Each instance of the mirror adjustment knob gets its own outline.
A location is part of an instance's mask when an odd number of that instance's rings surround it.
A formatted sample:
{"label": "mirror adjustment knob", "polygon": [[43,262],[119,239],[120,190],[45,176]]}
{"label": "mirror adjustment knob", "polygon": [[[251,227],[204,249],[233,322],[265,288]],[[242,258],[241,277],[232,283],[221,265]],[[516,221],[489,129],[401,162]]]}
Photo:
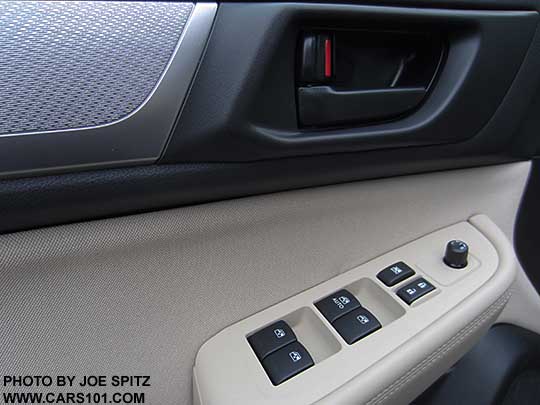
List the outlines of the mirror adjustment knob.
{"label": "mirror adjustment knob", "polygon": [[452,240],[447,243],[445,252],[444,259],[445,264],[453,268],[459,269],[463,268],[467,266],[468,262],[467,263],[469,249],[468,245],[464,242],[459,240]]}

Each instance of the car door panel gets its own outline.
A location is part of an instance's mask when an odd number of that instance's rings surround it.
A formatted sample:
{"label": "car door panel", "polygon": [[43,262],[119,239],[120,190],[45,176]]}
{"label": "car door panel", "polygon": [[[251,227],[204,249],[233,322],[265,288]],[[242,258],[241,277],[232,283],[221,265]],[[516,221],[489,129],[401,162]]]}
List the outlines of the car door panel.
{"label": "car door panel", "polygon": [[[267,307],[432,231],[462,221],[479,212],[486,214],[510,237],[517,208],[530,168],[528,163],[514,164],[369,181],[240,199],[119,218],[68,225],[2,236],[2,284],[6,292],[2,299],[3,348],[1,354],[2,374],[19,374],[42,368],[72,375],[83,375],[89,373],[151,375],[153,386],[145,391],[151,403],[190,403],[192,366],[199,347],[223,328]],[[495,193],[507,203],[501,204],[491,198]]]}
{"label": "car door panel", "polygon": [[[150,386],[76,388],[82,392],[112,395],[118,391],[144,394],[144,404],[289,403],[440,403],[454,399],[448,392],[462,392],[464,403],[489,403],[466,396],[465,382],[484,378],[491,361],[478,363],[478,353],[493,353],[493,341],[506,343],[509,353],[493,388],[500,404],[519,376],[517,370],[529,371],[512,352],[536,356],[533,343],[540,333],[537,258],[537,228],[540,37],[538,31],[540,4],[531,0],[432,1],[416,0],[291,2],[17,1],[0,1],[0,76],[5,80],[0,95],[0,280],[3,290],[0,307],[0,376],[49,375],[94,376],[148,376]],[[280,384],[273,384],[247,340],[253,333],[279,319],[287,321],[315,362],[312,368]],[[318,310],[314,301],[340,288],[347,288],[383,325],[367,339],[349,345]],[[398,296],[399,286],[386,287],[375,275],[400,255],[406,255],[416,273],[436,285],[435,293],[408,307]],[[450,238],[470,237],[470,266],[454,271],[443,262],[445,243]],[[41,386],[16,386],[3,384],[0,393],[45,393]],[[57,393],[74,392],[71,386],[46,388]],[[414,100],[399,98],[414,91]]]}

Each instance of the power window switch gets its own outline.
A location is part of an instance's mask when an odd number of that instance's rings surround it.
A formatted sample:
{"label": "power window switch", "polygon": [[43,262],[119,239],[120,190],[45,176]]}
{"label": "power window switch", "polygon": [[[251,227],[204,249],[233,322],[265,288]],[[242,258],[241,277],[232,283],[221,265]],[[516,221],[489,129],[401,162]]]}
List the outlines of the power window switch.
{"label": "power window switch", "polygon": [[314,365],[313,359],[303,345],[296,341],[271,354],[262,361],[262,364],[272,382],[276,386],[298,374]]}
{"label": "power window switch", "polygon": [[415,301],[420,298],[427,294],[436,289],[433,285],[423,278],[420,278],[406,285],[397,291],[397,295],[406,303],[410,305]]}
{"label": "power window switch", "polygon": [[296,337],[293,331],[285,321],[281,320],[270,325],[248,337],[248,341],[258,358],[262,360],[269,355],[287,345],[296,341]]}
{"label": "power window switch", "polygon": [[381,328],[381,324],[371,312],[364,308],[359,308],[338,319],[333,323],[334,327],[347,343],[350,345],[365,337]]}
{"label": "power window switch", "polygon": [[349,291],[342,289],[327,297],[315,303],[315,305],[327,320],[331,323],[340,317],[355,309],[360,307],[360,303]]}
{"label": "power window switch", "polygon": [[403,262],[397,262],[381,271],[377,274],[377,278],[381,281],[387,286],[390,287],[395,285],[414,275],[416,273],[408,265]]}

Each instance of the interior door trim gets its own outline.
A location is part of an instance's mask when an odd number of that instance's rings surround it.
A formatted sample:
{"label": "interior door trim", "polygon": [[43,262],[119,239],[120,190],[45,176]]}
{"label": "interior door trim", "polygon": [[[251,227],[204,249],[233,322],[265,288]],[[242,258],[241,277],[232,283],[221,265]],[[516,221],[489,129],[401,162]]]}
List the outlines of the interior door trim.
{"label": "interior door trim", "polygon": [[[88,128],[32,133],[10,134],[0,137],[0,177],[9,177],[18,174],[53,172],[74,168],[107,167],[122,165],[151,163],[158,159],[166,143],[198,65],[211,29],[217,8],[217,3],[199,3],[194,6],[170,60],[156,86],[140,107],[127,116],[113,123]],[[141,3],[149,6],[153,3]]]}

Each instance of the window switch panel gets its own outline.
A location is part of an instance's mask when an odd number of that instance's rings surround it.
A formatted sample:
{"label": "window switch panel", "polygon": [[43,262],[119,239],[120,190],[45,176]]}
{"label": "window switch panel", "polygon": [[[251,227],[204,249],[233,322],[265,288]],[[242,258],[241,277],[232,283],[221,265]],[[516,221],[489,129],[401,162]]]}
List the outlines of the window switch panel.
{"label": "window switch panel", "polygon": [[414,275],[416,273],[408,265],[403,262],[397,262],[381,271],[377,274],[377,278],[381,281],[387,286],[390,287],[395,285]]}
{"label": "window switch panel", "polygon": [[366,309],[361,307],[352,311],[336,320],[333,324],[334,327],[347,343],[350,345],[381,328],[381,324],[373,314]]}
{"label": "window switch panel", "polygon": [[285,321],[280,320],[264,328],[248,337],[248,341],[258,358],[262,360],[269,355],[287,345],[296,341],[296,337],[293,331]]}
{"label": "window switch panel", "polygon": [[278,350],[271,354],[262,361],[262,364],[274,386],[278,385],[314,365],[313,359],[303,345],[296,341]]}
{"label": "window switch panel", "polygon": [[397,291],[397,295],[406,303],[410,305],[415,301],[420,298],[427,294],[436,289],[433,285],[423,278],[420,278],[406,285]]}
{"label": "window switch panel", "polygon": [[360,303],[358,301],[349,291],[342,289],[327,297],[315,303],[315,305],[327,320],[331,323],[340,317],[355,309],[360,307]]}

